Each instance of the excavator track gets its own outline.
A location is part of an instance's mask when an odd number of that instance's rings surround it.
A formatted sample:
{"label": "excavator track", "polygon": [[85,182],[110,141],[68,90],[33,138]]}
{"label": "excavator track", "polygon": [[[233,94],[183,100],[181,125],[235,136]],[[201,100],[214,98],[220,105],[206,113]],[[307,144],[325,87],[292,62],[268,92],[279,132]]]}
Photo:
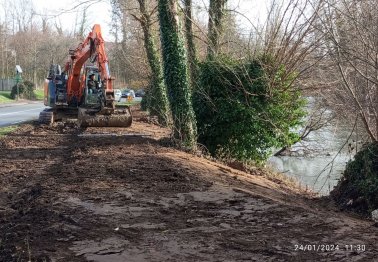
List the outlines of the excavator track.
{"label": "excavator track", "polygon": [[44,124],[49,125],[53,124],[55,120],[55,114],[54,110],[50,109],[46,109],[42,111],[41,111],[39,115],[39,120],[38,120],[40,124]]}

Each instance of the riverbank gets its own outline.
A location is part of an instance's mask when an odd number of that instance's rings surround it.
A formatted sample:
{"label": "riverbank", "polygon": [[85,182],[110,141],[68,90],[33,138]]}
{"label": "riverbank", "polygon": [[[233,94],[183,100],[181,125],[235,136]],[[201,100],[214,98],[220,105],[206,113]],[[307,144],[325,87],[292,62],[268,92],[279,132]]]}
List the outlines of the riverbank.
{"label": "riverbank", "polygon": [[333,204],[312,196],[278,181],[274,182],[261,175],[262,169],[247,173],[168,146],[169,130],[154,125],[143,113],[134,111],[134,120],[132,128],[96,128],[80,129],[71,124],[58,124],[52,127],[42,127],[32,124],[24,125],[4,138],[0,138],[0,156],[2,163],[0,169],[0,261],[36,260],[47,261],[249,261],[304,261],[308,259],[322,261],[373,261],[378,255],[378,230],[373,223],[339,211]]}

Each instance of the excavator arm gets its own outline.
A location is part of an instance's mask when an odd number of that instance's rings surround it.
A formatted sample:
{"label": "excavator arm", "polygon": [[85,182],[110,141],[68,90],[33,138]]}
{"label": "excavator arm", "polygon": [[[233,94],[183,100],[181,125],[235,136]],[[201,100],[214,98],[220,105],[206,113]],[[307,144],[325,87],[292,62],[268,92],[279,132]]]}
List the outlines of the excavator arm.
{"label": "excavator arm", "polygon": [[80,99],[83,95],[85,79],[81,75],[82,68],[88,59],[93,58],[96,62],[99,70],[106,101],[106,106],[115,107],[113,102],[114,98],[113,84],[112,81],[113,79],[110,74],[108,60],[105,49],[104,40],[101,33],[101,28],[99,24],[95,24],[86,39],[75,49],[70,51],[70,59],[65,66],[65,71],[68,75],[67,86],[67,100],[70,102],[73,98]]}

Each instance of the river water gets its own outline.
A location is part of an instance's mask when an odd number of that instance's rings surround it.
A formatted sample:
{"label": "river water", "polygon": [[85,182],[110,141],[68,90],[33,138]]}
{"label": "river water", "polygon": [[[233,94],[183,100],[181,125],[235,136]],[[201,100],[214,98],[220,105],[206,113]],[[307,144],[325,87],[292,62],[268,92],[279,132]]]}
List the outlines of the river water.
{"label": "river water", "polygon": [[356,135],[349,126],[333,123],[319,130],[313,132],[303,141],[294,145],[286,155],[277,157],[271,157],[266,164],[275,170],[295,178],[302,186],[317,192],[322,195],[328,195],[337,183],[341,176],[348,161],[351,160],[356,152],[356,143],[352,142],[357,140]]}

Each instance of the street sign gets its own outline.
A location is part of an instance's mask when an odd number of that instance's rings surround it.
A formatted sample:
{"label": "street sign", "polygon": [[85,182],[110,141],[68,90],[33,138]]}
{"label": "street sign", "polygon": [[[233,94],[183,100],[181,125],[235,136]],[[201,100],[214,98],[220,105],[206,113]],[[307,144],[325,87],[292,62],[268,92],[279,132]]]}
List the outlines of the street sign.
{"label": "street sign", "polygon": [[17,74],[21,74],[22,73],[22,69],[20,65],[16,65],[16,72]]}

